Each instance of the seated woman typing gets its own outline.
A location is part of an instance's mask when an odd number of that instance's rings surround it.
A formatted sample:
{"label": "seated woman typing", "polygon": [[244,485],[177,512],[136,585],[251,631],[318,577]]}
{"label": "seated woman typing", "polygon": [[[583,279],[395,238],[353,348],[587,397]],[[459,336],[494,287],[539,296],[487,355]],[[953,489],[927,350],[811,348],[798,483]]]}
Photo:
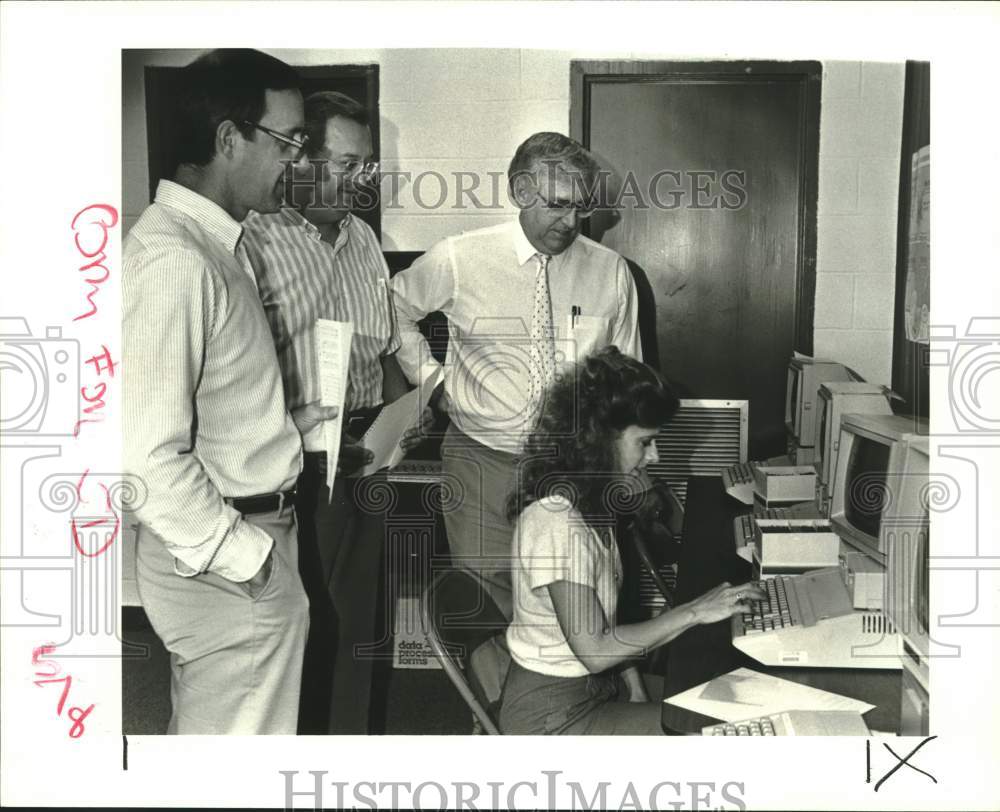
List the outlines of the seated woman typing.
{"label": "seated woman typing", "polygon": [[508,511],[515,521],[513,558],[514,615],[506,636],[512,659],[501,707],[500,726],[504,734],[660,734],[660,702],[650,702],[636,668],[630,663],[697,624],[716,622],[745,610],[748,601],[764,597],[752,584],[734,587],[724,583],[695,600],[640,623],[614,626],[622,563],[612,534],[615,517],[643,486],[645,465],[658,459],[653,437],[678,408],[678,399],[654,370],[610,347],[583,361],[548,390],[539,423],[527,443],[516,490],[510,497]]}

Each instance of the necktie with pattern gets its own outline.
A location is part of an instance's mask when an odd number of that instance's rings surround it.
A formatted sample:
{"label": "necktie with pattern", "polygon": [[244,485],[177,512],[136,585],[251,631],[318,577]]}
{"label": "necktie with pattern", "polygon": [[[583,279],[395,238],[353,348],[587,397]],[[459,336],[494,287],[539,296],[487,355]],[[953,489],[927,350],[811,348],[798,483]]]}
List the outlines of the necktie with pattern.
{"label": "necktie with pattern", "polygon": [[555,377],[555,355],[553,321],[548,279],[549,256],[540,253],[535,255],[538,263],[536,274],[530,338],[531,361],[529,394],[532,404],[536,409],[540,405],[544,391]]}

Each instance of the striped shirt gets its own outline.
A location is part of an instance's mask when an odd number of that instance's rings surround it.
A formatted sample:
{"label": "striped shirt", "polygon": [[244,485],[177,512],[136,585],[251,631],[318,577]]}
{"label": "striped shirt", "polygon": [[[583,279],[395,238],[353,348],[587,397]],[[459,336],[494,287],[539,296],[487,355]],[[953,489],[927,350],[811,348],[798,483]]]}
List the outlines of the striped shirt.
{"label": "striped shirt", "polygon": [[251,274],[237,259],[242,227],[215,203],[180,185],[161,180],[155,198],[126,237],[123,248],[123,312],[124,470],[139,477],[149,489],[147,499],[135,510],[139,520],[161,537],[177,560],[176,571],[187,576],[210,570],[232,581],[246,581],[260,569],[274,542],[265,532],[249,523],[223,499],[284,491],[293,486],[301,469],[301,440],[285,407],[274,346]]}
{"label": "striped shirt", "polygon": [[[349,214],[343,219],[335,245],[322,240],[318,229],[293,208],[285,208],[274,214],[252,213],[245,222],[245,243],[274,339],[285,388],[286,401],[290,409],[320,398],[314,338],[316,319],[353,322],[353,332],[345,411],[381,405],[383,376],[380,357],[394,353],[400,346],[388,289],[389,272],[375,234],[365,222]],[[309,451],[322,449],[321,436],[303,438]]]}
{"label": "striped shirt", "polygon": [[[530,335],[538,255],[516,220],[501,225],[471,231],[441,240],[391,281],[403,344],[396,357],[411,382],[422,381],[439,366],[415,323],[429,313],[440,309],[449,319],[449,339],[444,382],[450,399],[449,414],[456,428],[484,445],[502,451],[519,452],[537,417],[529,397]],[[581,235],[564,252],[552,257],[547,265],[557,364],[565,366],[613,343],[625,354],[641,359],[636,288],[624,259],[617,253]]]}

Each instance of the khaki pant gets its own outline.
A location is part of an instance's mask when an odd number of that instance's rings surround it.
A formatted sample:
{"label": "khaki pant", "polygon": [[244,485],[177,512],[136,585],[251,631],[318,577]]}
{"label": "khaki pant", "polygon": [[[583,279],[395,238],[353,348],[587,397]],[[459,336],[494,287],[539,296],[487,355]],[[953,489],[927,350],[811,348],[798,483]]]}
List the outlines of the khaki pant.
{"label": "khaki pant", "polygon": [[483,585],[506,618],[511,619],[513,614],[511,573],[513,526],[505,517],[506,500],[515,483],[517,459],[514,455],[492,449],[473,440],[451,425],[448,429],[441,447],[443,474],[461,483],[461,498],[446,506],[444,518],[452,565],[471,571]]}
{"label": "khaki pant", "polygon": [[242,586],[210,572],[191,577],[178,576],[174,570],[175,560],[160,537],[145,527],[140,527],[137,539],[137,575],[139,595],[152,626],[170,654],[172,713],[167,732],[171,734],[296,734],[304,646],[308,625],[308,603],[298,572],[296,534],[292,509],[286,507],[282,512],[247,516],[246,520],[259,527],[274,539],[271,574],[265,588],[252,600]]}

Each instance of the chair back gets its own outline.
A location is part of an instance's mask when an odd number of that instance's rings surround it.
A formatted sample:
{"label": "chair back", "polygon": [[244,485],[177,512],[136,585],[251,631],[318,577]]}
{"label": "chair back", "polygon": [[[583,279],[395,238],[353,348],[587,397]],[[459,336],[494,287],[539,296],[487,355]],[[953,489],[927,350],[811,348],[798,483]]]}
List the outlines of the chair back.
{"label": "chair back", "polygon": [[421,614],[423,630],[444,671],[469,706],[485,731],[498,736],[499,691],[489,686],[502,686],[509,660],[503,638],[509,623],[477,579],[467,571],[454,569],[439,572],[425,590],[421,602]]}

